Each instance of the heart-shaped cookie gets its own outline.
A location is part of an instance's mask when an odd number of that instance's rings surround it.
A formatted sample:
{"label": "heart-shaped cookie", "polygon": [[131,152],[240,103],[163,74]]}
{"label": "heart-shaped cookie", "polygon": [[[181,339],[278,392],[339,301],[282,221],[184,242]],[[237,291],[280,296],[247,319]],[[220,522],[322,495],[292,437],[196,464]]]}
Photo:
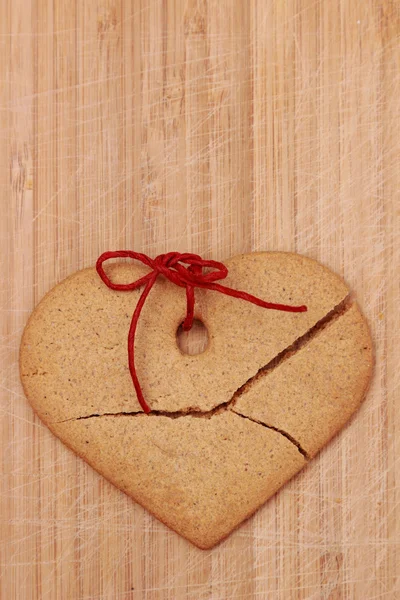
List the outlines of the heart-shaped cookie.
{"label": "heart-shaped cookie", "polygon": [[[345,423],[363,399],[372,371],[372,346],[368,327],[357,305],[350,299],[347,287],[339,277],[315,261],[297,254],[264,252],[237,256],[225,262],[230,272],[225,284],[272,302],[295,305],[307,304],[308,312],[294,313],[269,310],[212,291],[196,290],[196,317],[207,326],[209,341],[206,351],[193,357],[180,352],[175,334],[186,313],[185,291],[160,276],[143,308],[136,334],[136,366],[146,400],[153,411],[145,416],[137,400],[127,364],[127,333],[141,290],[120,293],[105,286],[93,267],[77,272],[53,288],[37,306],[24,331],[20,354],[21,380],[31,405],[53,433],[103,475],[173,529],[201,548],[212,547],[237,527],[309,461]],[[136,280],[147,272],[146,267],[120,262],[104,268],[113,281],[122,283]]]}

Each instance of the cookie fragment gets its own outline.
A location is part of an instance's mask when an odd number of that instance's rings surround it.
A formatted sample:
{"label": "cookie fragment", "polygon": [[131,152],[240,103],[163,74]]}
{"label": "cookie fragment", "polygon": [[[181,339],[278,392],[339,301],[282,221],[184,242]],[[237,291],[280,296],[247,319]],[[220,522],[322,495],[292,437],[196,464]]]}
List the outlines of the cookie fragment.
{"label": "cookie fragment", "polygon": [[[290,313],[264,309],[218,293],[196,290],[196,317],[204,322],[208,330],[209,345],[204,353],[194,356],[183,354],[176,343],[176,331],[184,319],[186,308],[185,291],[162,278],[158,279],[145,304],[138,326],[135,351],[137,371],[147,403],[152,409],[166,411],[189,410],[208,411],[222,403],[229,401],[238,388],[274,357],[306,332],[347,296],[348,289],[339,277],[315,261],[295,254],[285,253],[257,253],[235,257],[225,262],[230,274],[225,281],[228,286],[245,290],[269,301],[287,304],[307,304],[308,312]],[[23,335],[20,358],[21,376],[26,394],[40,416],[47,422],[93,414],[141,411],[128,369],[127,338],[131,318],[141,291],[121,292],[112,291],[104,285],[94,269],[85,269],[74,274],[53,288],[34,310]],[[147,272],[145,268],[134,264],[116,263],[105,267],[114,281],[123,282],[134,281]],[[37,372],[45,373],[41,378],[36,377]]]}
{"label": "cookie fragment", "polygon": [[234,411],[286,432],[297,441],[307,454],[312,457],[341,429],[361,403],[370,380],[373,363],[372,342],[367,324],[357,304],[353,304],[348,310],[320,330],[296,352],[283,359],[281,363],[245,388],[232,407]]}
{"label": "cookie fragment", "polygon": [[149,415],[96,417],[50,426],[54,433],[111,482],[144,506],[160,520],[200,548],[210,548],[223,539],[272,495],[289,479],[305,465],[305,459],[287,439],[278,433],[228,411],[208,419],[188,416],[176,419]]}

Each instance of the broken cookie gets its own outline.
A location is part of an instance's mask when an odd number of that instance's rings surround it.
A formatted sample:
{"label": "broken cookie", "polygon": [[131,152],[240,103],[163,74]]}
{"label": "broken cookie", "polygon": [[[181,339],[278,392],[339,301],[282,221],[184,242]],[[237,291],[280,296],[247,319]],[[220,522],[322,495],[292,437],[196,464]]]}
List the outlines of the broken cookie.
{"label": "broken cookie", "polygon": [[[307,305],[307,312],[286,312],[271,310],[207,289],[196,289],[196,302],[193,316],[204,323],[208,331],[208,346],[202,354],[191,356],[180,352],[175,333],[188,314],[185,290],[163,277],[158,277],[137,321],[135,344],[135,366],[150,414],[145,414],[133,386],[127,358],[127,337],[143,288],[121,291],[106,287],[94,268],[79,271],[53,288],[33,311],[22,337],[20,356],[21,379],[28,399],[42,420],[65,443],[104,476],[154,514],[160,520],[201,548],[210,548],[226,536],[292,477],[345,423],[363,399],[372,371],[372,344],[366,323],[342,279],[315,261],[292,253],[265,252],[237,256],[225,262],[229,272],[223,284],[280,305]],[[123,262],[104,266],[105,273],[115,284],[127,284],[148,275],[148,267]]]}

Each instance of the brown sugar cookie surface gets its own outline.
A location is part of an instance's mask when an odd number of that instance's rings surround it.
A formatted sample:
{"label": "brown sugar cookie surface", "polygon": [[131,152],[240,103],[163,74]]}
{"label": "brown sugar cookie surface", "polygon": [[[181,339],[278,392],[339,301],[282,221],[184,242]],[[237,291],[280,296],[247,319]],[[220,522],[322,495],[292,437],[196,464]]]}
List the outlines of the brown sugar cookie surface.
{"label": "brown sugar cookie surface", "polygon": [[[115,292],[105,286],[93,268],[77,272],[51,290],[32,313],[21,341],[20,368],[24,390],[33,407],[52,431],[103,475],[179,533],[202,548],[213,546],[260,506],[338,431],[361,402],[371,374],[372,352],[368,329],[358,308],[347,299],[349,290],[339,277],[315,261],[299,255],[275,252],[240,255],[225,262],[230,274],[223,283],[275,303],[308,305],[307,313],[291,313],[269,310],[211,291],[196,290],[196,316],[206,324],[210,343],[203,354],[192,356],[181,353],[175,335],[186,314],[185,292],[160,276],[147,299],[138,324],[135,347],[137,372],[147,401],[154,413],[149,416],[143,415],[133,387],[127,363],[127,337],[131,319],[141,291]],[[114,282],[125,283],[136,280],[149,270],[135,264],[120,263],[105,267]]]}

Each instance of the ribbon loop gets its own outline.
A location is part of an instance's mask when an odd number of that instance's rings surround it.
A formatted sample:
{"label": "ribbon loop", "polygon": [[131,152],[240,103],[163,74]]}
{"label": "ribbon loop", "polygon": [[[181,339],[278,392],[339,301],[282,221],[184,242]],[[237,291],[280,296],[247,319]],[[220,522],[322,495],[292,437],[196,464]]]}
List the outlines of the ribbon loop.
{"label": "ribbon loop", "polygon": [[[185,331],[190,330],[193,324],[194,317],[195,295],[194,291],[196,287],[220,292],[226,295],[247,301],[264,308],[290,312],[303,312],[307,310],[306,306],[292,306],[267,302],[257,297],[242,291],[233,289],[215,282],[226,278],[228,274],[228,269],[223,263],[212,260],[206,260],[195,254],[172,252],[160,255],[153,259],[144,254],[125,250],[103,252],[96,262],[96,271],[106,286],[115,291],[130,291],[145,285],[144,289],[139,299],[132,317],[128,337],[128,365],[139,403],[147,415],[151,410],[145,401],[136,371],[134,355],[135,351],[135,336],[138,321],[146,299],[159,275],[162,275],[174,284],[186,289],[187,306],[185,319],[182,326]],[[103,263],[113,258],[129,258],[141,262],[146,266],[150,268],[150,272],[137,280],[126,284],[113,283],[104,270]],[[203,269],[210,269],[204,274]]]}

